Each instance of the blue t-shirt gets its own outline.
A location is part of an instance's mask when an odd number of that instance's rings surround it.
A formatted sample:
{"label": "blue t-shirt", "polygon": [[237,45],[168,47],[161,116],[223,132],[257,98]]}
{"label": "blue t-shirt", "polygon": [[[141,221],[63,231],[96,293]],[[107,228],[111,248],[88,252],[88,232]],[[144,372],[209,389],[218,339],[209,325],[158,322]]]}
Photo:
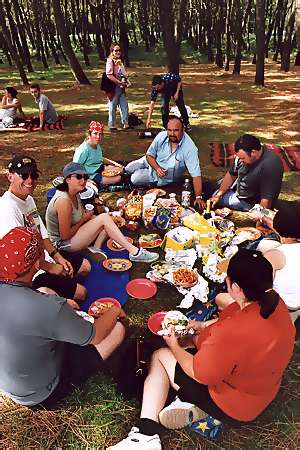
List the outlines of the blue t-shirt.
{"label": "blue t-shirt", "polygon": [[35,102],[36,102],[40,111],[45,113],[45,120],[48,124],[49,123],[55,124],[58,120],[58,116],[56,111],[52,103],[48,98],[47,96],[41,93],[38,98],[35,98]]}
{"label": "blue t-shirt", "polygon": [[102,149],[99,143],[96,148],[91,147],[86,140],[75,150],[75,152],[73,157],[73,161],[79,163],[84,166],[90,178],[93,179],[97,174],[100,167],[103,163],[103,156]]}
{"label": "blue t-shirt", "polygon": [[[168,72],[168,73],[162,75],[161,77],[164,82],[164,86],[162,92],[161,90],[161,95],[163,96],[165,95],[169,95],[170,97],[174,96],[175,92],[176,92],[178,83],[181,81],[181,77],[177,74],[172,72]],[[153,87],[151,92],[151,96],[150,97],[151,101],[156,101],[158,95],[158,91]]]}
{"label": "blue t-shirt", "polygon": [[176,151],[172,151],[168,137],[167,131],[161,131],[156,137],[148,149],[146,154],[154,157],[157,163],[161,167],[167,171],[166,176],[162,178],[158,177],[155,171],[149,165],[150,177],[153,182],[157,181],[159,186],[171,183],[182,177],[186,168],[192,177],[196,177],[201,175],[200,165],[198,155],[198,150],[192,139],[190,138],[188,134],[184,132],[182,139],[177,145]]}

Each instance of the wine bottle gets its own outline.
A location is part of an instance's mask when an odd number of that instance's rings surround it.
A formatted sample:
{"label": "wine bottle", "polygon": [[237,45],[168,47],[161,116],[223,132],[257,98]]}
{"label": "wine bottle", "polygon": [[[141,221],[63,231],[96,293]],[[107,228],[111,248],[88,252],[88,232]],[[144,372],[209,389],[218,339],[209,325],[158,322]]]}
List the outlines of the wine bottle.
{"label": "wine bottle", "polygon": [[206,208],[203,213],[203,217],[207,220],[212,218],[211,209],[211,201],[209,200],[207,200],[206,204]]}

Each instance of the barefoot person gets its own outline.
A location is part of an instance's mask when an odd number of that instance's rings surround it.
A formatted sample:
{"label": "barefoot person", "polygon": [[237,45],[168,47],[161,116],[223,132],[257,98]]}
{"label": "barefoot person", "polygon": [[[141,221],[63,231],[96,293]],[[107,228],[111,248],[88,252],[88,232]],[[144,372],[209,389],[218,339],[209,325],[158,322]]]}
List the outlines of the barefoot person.
{"label": "barefoot person", "polygon": [[117,320],[125,317],[124,311],[115,305],[92,323],[88,322],[74,312],[63,298],[53,295],[45,295],[32,289],[32,280],[40,265],[40,260],[43,253],[43,246],[40,235],[37,230],[18,226],[2,237],[0,248],[0,281],[1,303],[0,328],[0,357],[1,361],[0,378],[0,390],[18,404],[29,406],[41,404],[45,407],[51,407],[72,391],[76,385],[82,384],[89,377],[103,368],[105,361],[121,343],[125,334],[124,326]]}
{"label": "barefoot person", "polygon": [[17,115],[18,111],[24,120],[25,117],[20,100],[17,98],[18,92],[14,87],[5,87],[5,93],[2,99],[0,107],[0,128],[6,128],[12,126]]}
{"label": "barefoot person", "polygon": [[107,92],[108,100],[109,115],[108,120],[108,126],[111,131],[116,131],[116,112],[118,105],[120,109],[122,125],[124,129],[129,129],[128,120],[128,104],[125,92],[127,75],[124,65],[121,58],[121,50],[120,45],[116,43],[112,43],[110,47],[110,54],[108,58],[106,64],[106,74],[110,81],[112,81],[115,85],[114,92],[108,93]]}
{"label": "barefoot person", "polygon": [[111,185],[120,183],[121,179],[120,175],[109,177],[102,175],[102,171],[105,169],[118,168],[123,170],[123,166],[114,161],[104,157],[103,155],[101,143],[103,139],[103,131],[104,127],[101,122],[92,121],[89,125],[88,136],[82,144],[76,149],[73,157],[73,161],[80,164],[85,168],[89,178],[96,182],[99,187],[103,185]]}
{"label": "barefoot person", "polygon": [[93,216],[93,211],[84,210],[79,195],[85,188],[88,175],[84,167],[77,163],[71,162],[65,166],[63,170],[64,182],[59,186],[57,186],[57,192],[51,200],[47,208],[46,215],[46,223],[50,238],[58,249],[62,248],[71,253],[87,248],[93,253],[101,254],[106,259],[106,255],[101,251],[101,245],[108,236],[126,249],[129,253],[129,257],[131,261],[140,262],[153,262],[160,256],[156,253],[152,253],[142,248],[139,249],[128,241],[118,228],[109,214],[104,213],[97,216]]}
{"label": "barefoot person", "polygon": [[[239,425],[254,420],[275,398],[279,390],[283,373],[293,353],[295,330],[284,303],[272,288],[272,266],[260,253],[242,249],[229,262],[227,284],[228,290],[235,302],[224,310],[217,321],[200,322],[191,321],[189,326],[195,329],[198,334],[194,340],[195,348],[189,351],[180,347],[173,329],[171,336],[164,338],[169,348],[162,348],[154,353],[148,376],[145,381],[141,414],[138,426],[133,428],[126,439],[108,448],[116,450],[144,449],[161,450],[160,431],[159,422],[167,428],[178,429],[208,415],[230,425]],[[164,408],[170,386],[176,391],[179,398]]]}

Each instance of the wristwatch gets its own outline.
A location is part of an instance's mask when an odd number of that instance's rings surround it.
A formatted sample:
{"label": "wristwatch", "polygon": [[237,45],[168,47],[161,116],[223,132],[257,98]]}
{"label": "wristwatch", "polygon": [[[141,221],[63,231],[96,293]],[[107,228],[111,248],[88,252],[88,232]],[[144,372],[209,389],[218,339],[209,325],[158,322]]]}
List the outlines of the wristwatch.
{"label": "wristwatch", "polygon": [[53,258],[58,252],[57,248],[56,250],[55,248],[53,251],[49,253],[50,257]]}
{"label": "wristwatch", "polygon": [[203,199],[202,194],[200,195],[195,196],[195,199]]}

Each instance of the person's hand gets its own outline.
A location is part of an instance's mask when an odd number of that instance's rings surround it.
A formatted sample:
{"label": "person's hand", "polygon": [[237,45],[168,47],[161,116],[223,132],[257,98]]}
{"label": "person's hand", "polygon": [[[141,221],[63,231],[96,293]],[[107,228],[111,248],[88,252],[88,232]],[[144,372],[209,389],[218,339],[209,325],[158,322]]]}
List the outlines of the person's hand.
{"label": "person's hand", "polygon": [[195,320],[190,320],[187,326],[188,329],[193,329],[197,335],[198,334],[199,334],[206,326],[205,322],[203,322]]}
{"label": "person's hand", "polygon": [[72,299],[67,299],[67,302],[73,310],[80,310],[80,308],[77,302],[76,302]]}
{"label": "person's hand", "polygon": [[205,210],[206,206],[206,202],[202,199],[200,198],[196,198],[194,202],[194,206],[198,206],[198,207],[201,213],[202,212]]}
{"label": "person's hand", "polygon": [[121,81],[120,80],[119,85],[121,88],[125,88],[127,85],[126,81]]}
{"label": "person's hand", "polygon": [[215,195],[213,196],[209,199],[211,203],[211,206],[212,208],[220,201],[221,197],[220,195]]}
{"label": "person's hand", "polygon": [[248,217],[254,221],[260,221],[261,223],[263,216],[263,215],[260,211],[254,210],[256,211],[247,212]]}
{"label": "person's hand", "polygon": [[71,263],[66,259],[59,253],[56,253],[53,258],[57,264],[60,264],[63,268],[64,272],[64,276],[65,275],[72,277],[73,277],[74,273],[74,271]]}
{"label": "person's hand", "polygon": [[166,175],[167,171],[159,166],[157,166],[159,167],[155,170],[158,176],[158,177],[162,178]]}
{"label": "person's hand", "polygon": [[60,264],[48,263],[47,266],[47,272],[51,273],[52,274],[61,276],[66,274],[65,273],[63,266]]}
{"label": "person's hand", "polygon": [[175,347],[179,345],[178,343],[178,339],[175,333],[175,328],[173,325],[171,328],[171,334],[168,336],[163,336],[163,338],[168,346],[169,348]]}
{"label": "person's hand", "polygon": [[179,92],[176,92],[173,97],[175,102],[177,101],[179,96]]}
{"label": "person's hand", "polygon": [[91,211],[84,210],[82,215],[81,219],[83,222],[84,223],[88,221],[93,218],[94,213],[95,212]]}

